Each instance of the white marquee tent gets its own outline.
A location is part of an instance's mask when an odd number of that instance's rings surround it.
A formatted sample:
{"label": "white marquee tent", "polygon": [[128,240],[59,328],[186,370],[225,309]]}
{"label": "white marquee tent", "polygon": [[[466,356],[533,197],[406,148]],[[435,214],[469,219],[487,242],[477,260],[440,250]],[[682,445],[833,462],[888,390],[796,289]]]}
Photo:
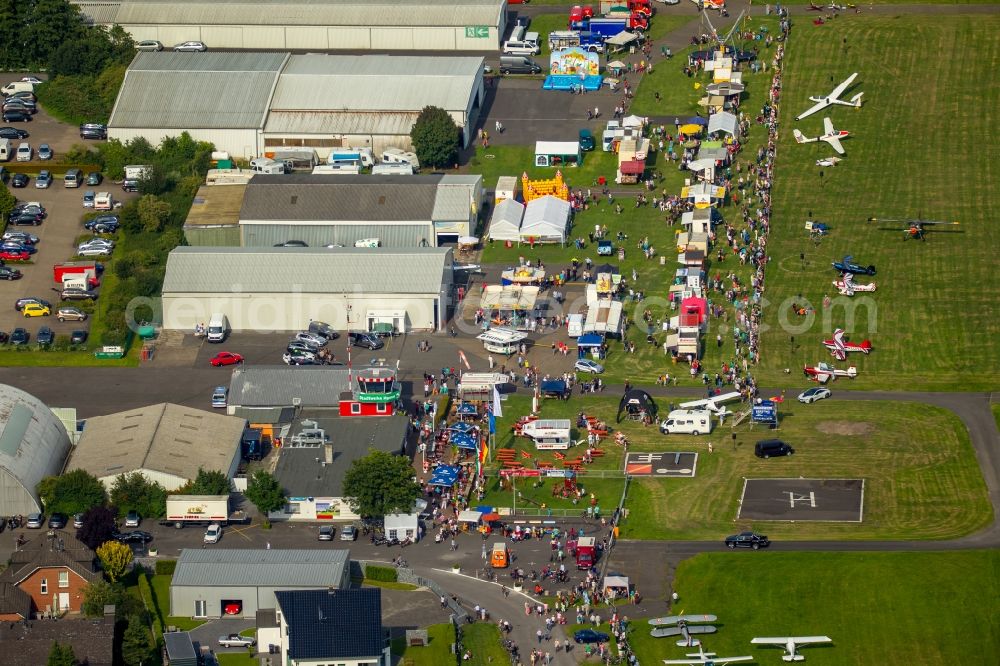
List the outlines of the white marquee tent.
{"label": "white marquee tent", "polygon": [[708,132],[709,135],[720,131],[728,134],[732,136],[736,136],[738,127],[737,118],[734,114],[727,112],[720,112],[714,114],[709,117]]}
{"label": "white marquee tent", "polygon": [[527,203],[519,234],[520,242],[553,243],[565,244],[571,211],[571,207],[568,202],[551,195],[547,195]]}
{"label": "white marquee tent", "polygon": [[489,238],[493,240],[508,241],[519,241],[519,230],[520,230],[525,209],[525,205],[513,199],[503,199],[494,209],[489,228]]}

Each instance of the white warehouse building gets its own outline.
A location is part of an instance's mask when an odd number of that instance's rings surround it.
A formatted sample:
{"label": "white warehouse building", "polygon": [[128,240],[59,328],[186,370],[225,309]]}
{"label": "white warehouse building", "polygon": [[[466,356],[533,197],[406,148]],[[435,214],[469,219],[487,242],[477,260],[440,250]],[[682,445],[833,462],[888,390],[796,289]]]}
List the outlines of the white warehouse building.
{"label": "white warehouse building", "polygon": [[184,247],[175,248],[168,257],[162,293],[163,329],[192,332],[197,324],[208,322],[213,313],[225,314],[233,331],[288,331],[305,329],[311,320],[322,320],[338,330],[372,330],[375,323],[390,323],[401,333],[413,330],[442,330],[446,324],[453,279],[452,248],[392,248],[242,247]]}
{"label": "white warehouse building", "polygon": [[74,0],[88,23],[107,26],[120,25],[136,40],[158,40],[168,47],[186,41],[201,41],[211,49],[252,49],[375,50],[498,51],[507,19],[506,0],[217,0],[210,2],[191,0],[142,0],[126,1]]}
{"label": "white warehouse building", "polygon": [[323,160],[337,147],[368,147],[378,155],[387,147],[411,149],[410,130],[425,106],[436,106],[448,111],[462,132],[463,146],[470,142],[485,100],[482,57],[416,57],[384,55],[348,56],[262,52],[209,52],[203,53],[139,52],[128,68],[108,125],[109,138],[125,141],[142,136],[153,145],[186,131],[197,140],[207,141],[236,157],[251,158],[279,149],[312,149]]}

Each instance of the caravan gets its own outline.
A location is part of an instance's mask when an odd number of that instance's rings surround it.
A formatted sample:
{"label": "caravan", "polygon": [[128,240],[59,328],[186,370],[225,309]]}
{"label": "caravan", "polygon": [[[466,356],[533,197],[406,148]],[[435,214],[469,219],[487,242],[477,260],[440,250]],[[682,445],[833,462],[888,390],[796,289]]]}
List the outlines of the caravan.
{"label": "caravan", "polygon": [[537,450],[565,450],[574,444],[571,435],[571,421],[567,419],[540,419],[526,422],[522,428],[522,434],[533,440]]}
{"label": "caravan", "polygon": [[408,164],[412,166],[415,171],[419,171],[419,161],[415,152],[406,151],[396,148],[388,148],[381,154],[381,159],[382,163],[395,164]]}
{"label": "caravan", "polygon": [[490,328],[476,338],[483,342],[485,350],[510,356],[518,352],[519,347],[522,342],[527,339],[527,334],[516,330],[504,328]]}
{"label": "caravan", "polygon": [[688,434],[697,436],[701,434],[710,434],[713,428],[712,412],[708,410],[685,410],[681,409],[670,412],[665,420],[661,422],[660,429],[663,434]]}
{"label": "caravan", "polygon": [[375,158],[370,148],[339,148],[331,151],[327,159],[327,164],[331,166],[340,165],[349,165],[356,166],[360,168],[375,166]]}
{"label": "caravan", "polygon": [[253,173],[268,174],[286,174],[286,164],[266,157],[264,158],[256,158],[250,161],[250,169]]}

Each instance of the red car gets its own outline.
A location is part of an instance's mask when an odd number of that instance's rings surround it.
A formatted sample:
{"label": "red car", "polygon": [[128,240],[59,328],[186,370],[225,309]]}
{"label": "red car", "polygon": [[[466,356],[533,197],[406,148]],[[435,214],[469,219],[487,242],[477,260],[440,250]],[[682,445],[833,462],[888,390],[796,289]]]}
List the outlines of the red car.
{"label": "red car", "polygon": [[0,259],[12,261],[26,261],[30,259],[30,253],[23,251],[4,250],[0,252]]}
{"label": "red car", "polygon": [[243,356],[239,354],[230,352],[220,352],[210,359],[211,365],[216,367],[240,364],[244,361]]}

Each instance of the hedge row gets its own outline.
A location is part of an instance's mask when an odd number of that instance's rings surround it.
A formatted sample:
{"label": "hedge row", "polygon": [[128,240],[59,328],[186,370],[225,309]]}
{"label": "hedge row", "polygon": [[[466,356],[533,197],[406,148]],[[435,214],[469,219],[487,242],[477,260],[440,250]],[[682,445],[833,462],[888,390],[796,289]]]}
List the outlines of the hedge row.
{"label": "hedge row", "polygon": [[384,582],[398,582],[397,571],[395,568],[373,565],[366,565],[365,570],[365,578],[370,580]]}

